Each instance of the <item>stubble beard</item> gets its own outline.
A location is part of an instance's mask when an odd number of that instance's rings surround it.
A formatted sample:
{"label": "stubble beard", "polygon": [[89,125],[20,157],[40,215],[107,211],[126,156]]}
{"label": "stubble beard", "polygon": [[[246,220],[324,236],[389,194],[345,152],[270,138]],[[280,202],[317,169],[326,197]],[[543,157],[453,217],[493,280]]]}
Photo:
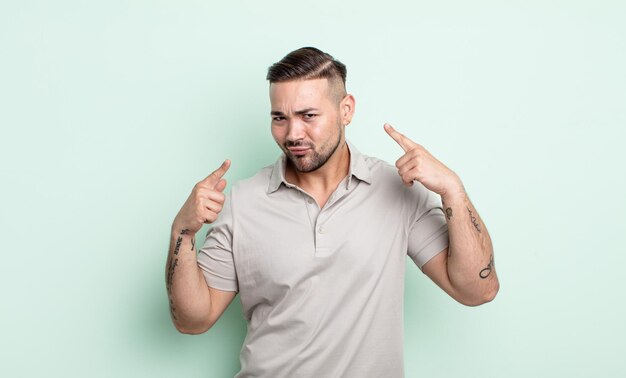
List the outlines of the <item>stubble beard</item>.
{"label": "stubble beard", "polygon": [[[331,141],[327,141],[320,149],[320,152],[316,151],[314,143],[304,143],[300,141],[292,142],[286,142],[283,147],[285,154],[298,172],[307,173],[315,171],[324,165],[336,151],[340,144],[342,137],[341,126],[337,126],[339,127],[338,137],[334,145],[330,145]],[[295,147],[297,146],[305,146],[310,148],[309,154],[302,156],[293,156],[287,147]]]}

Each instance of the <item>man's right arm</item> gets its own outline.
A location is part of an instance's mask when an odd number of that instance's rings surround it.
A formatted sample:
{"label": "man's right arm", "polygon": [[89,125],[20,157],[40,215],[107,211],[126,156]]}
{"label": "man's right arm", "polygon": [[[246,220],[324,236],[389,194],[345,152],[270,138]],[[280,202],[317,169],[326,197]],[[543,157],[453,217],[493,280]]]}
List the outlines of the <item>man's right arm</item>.
{"label": "man's right arm", "polygon": [[208,286],[202,272],[197,263],[195,239],[196,232],[206,223],[211,223],[216,220],[224,202],[224,196],[222,192],[226,186],[226,182],[222,177],[230,166],[230,161],[226,160],[220,168],[194,186],[192,192],[174,220],[171,231],[170,246],[166,266],[166,285],[172,320],[177,329],[183,333],[196,334],[205,332],[214,324],[232,301],[237,293],[233,291],[224,291],[212,288]]}

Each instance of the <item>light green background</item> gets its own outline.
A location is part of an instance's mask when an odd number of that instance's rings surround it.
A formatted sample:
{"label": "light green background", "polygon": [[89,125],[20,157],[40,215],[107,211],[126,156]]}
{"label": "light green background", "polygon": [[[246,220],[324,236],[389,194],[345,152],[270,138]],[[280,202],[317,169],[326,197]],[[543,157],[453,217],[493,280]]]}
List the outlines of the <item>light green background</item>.
{"label": "light green background", "polygon": [[218,1],[64,1],[3,1],[0,6],[0,71],[2,286],[0,377],[231,377],[239,368],[238,352],[246,330],[238,297],[213,329],[199,337],[179,334],[170,322],[163,276],[171,222],[193,186],[228,157],[234,162],[227,176],[231,184],[274,162],[279,152],[270,135],[266,68],[292,50],[309,44],[329,52],[348,66],[348,90],[356,96],[356,115],[346,133],[362,152],[394,162],[402,152],[381,128],[384,122],[392,123],[459,174],[492,235],[501,289],[495,301],[476,309],[457,304],[410,263],[407,268],[405,315],[406,377],[616,377],[625,374],[624,273],[626,262],[626,176],[623,169],[626,116],[626,6],[624,2],[580,1],[301,2]]}

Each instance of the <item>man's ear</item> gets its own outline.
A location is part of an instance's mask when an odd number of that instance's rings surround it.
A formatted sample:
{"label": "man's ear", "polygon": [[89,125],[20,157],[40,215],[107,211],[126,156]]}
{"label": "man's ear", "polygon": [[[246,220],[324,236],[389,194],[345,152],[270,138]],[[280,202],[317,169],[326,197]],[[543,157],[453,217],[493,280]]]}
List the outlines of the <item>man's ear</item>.
{"label": "man's ear", "polygon": [[354,113],[355,107],[355,97],[351,94],[347,94],[342,100],[340,104],[340,113],[343,126],[350,124]]}

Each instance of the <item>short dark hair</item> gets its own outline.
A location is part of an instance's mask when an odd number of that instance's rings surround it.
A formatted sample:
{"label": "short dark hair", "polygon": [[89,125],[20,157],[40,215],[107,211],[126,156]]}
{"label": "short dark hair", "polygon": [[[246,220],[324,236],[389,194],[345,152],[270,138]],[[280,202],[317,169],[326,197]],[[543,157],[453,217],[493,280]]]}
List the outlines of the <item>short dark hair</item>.
{"label": "short dark hair", "polygon": [[345,65],[328,54],[314,47],[305,47],[292,51],[278,62],[269,67],[266,79],[271,83],[281,82],[300,79],[304,80],[311,79],[326,78],[329,82],[341,80],[345,89],[347,70]]}

